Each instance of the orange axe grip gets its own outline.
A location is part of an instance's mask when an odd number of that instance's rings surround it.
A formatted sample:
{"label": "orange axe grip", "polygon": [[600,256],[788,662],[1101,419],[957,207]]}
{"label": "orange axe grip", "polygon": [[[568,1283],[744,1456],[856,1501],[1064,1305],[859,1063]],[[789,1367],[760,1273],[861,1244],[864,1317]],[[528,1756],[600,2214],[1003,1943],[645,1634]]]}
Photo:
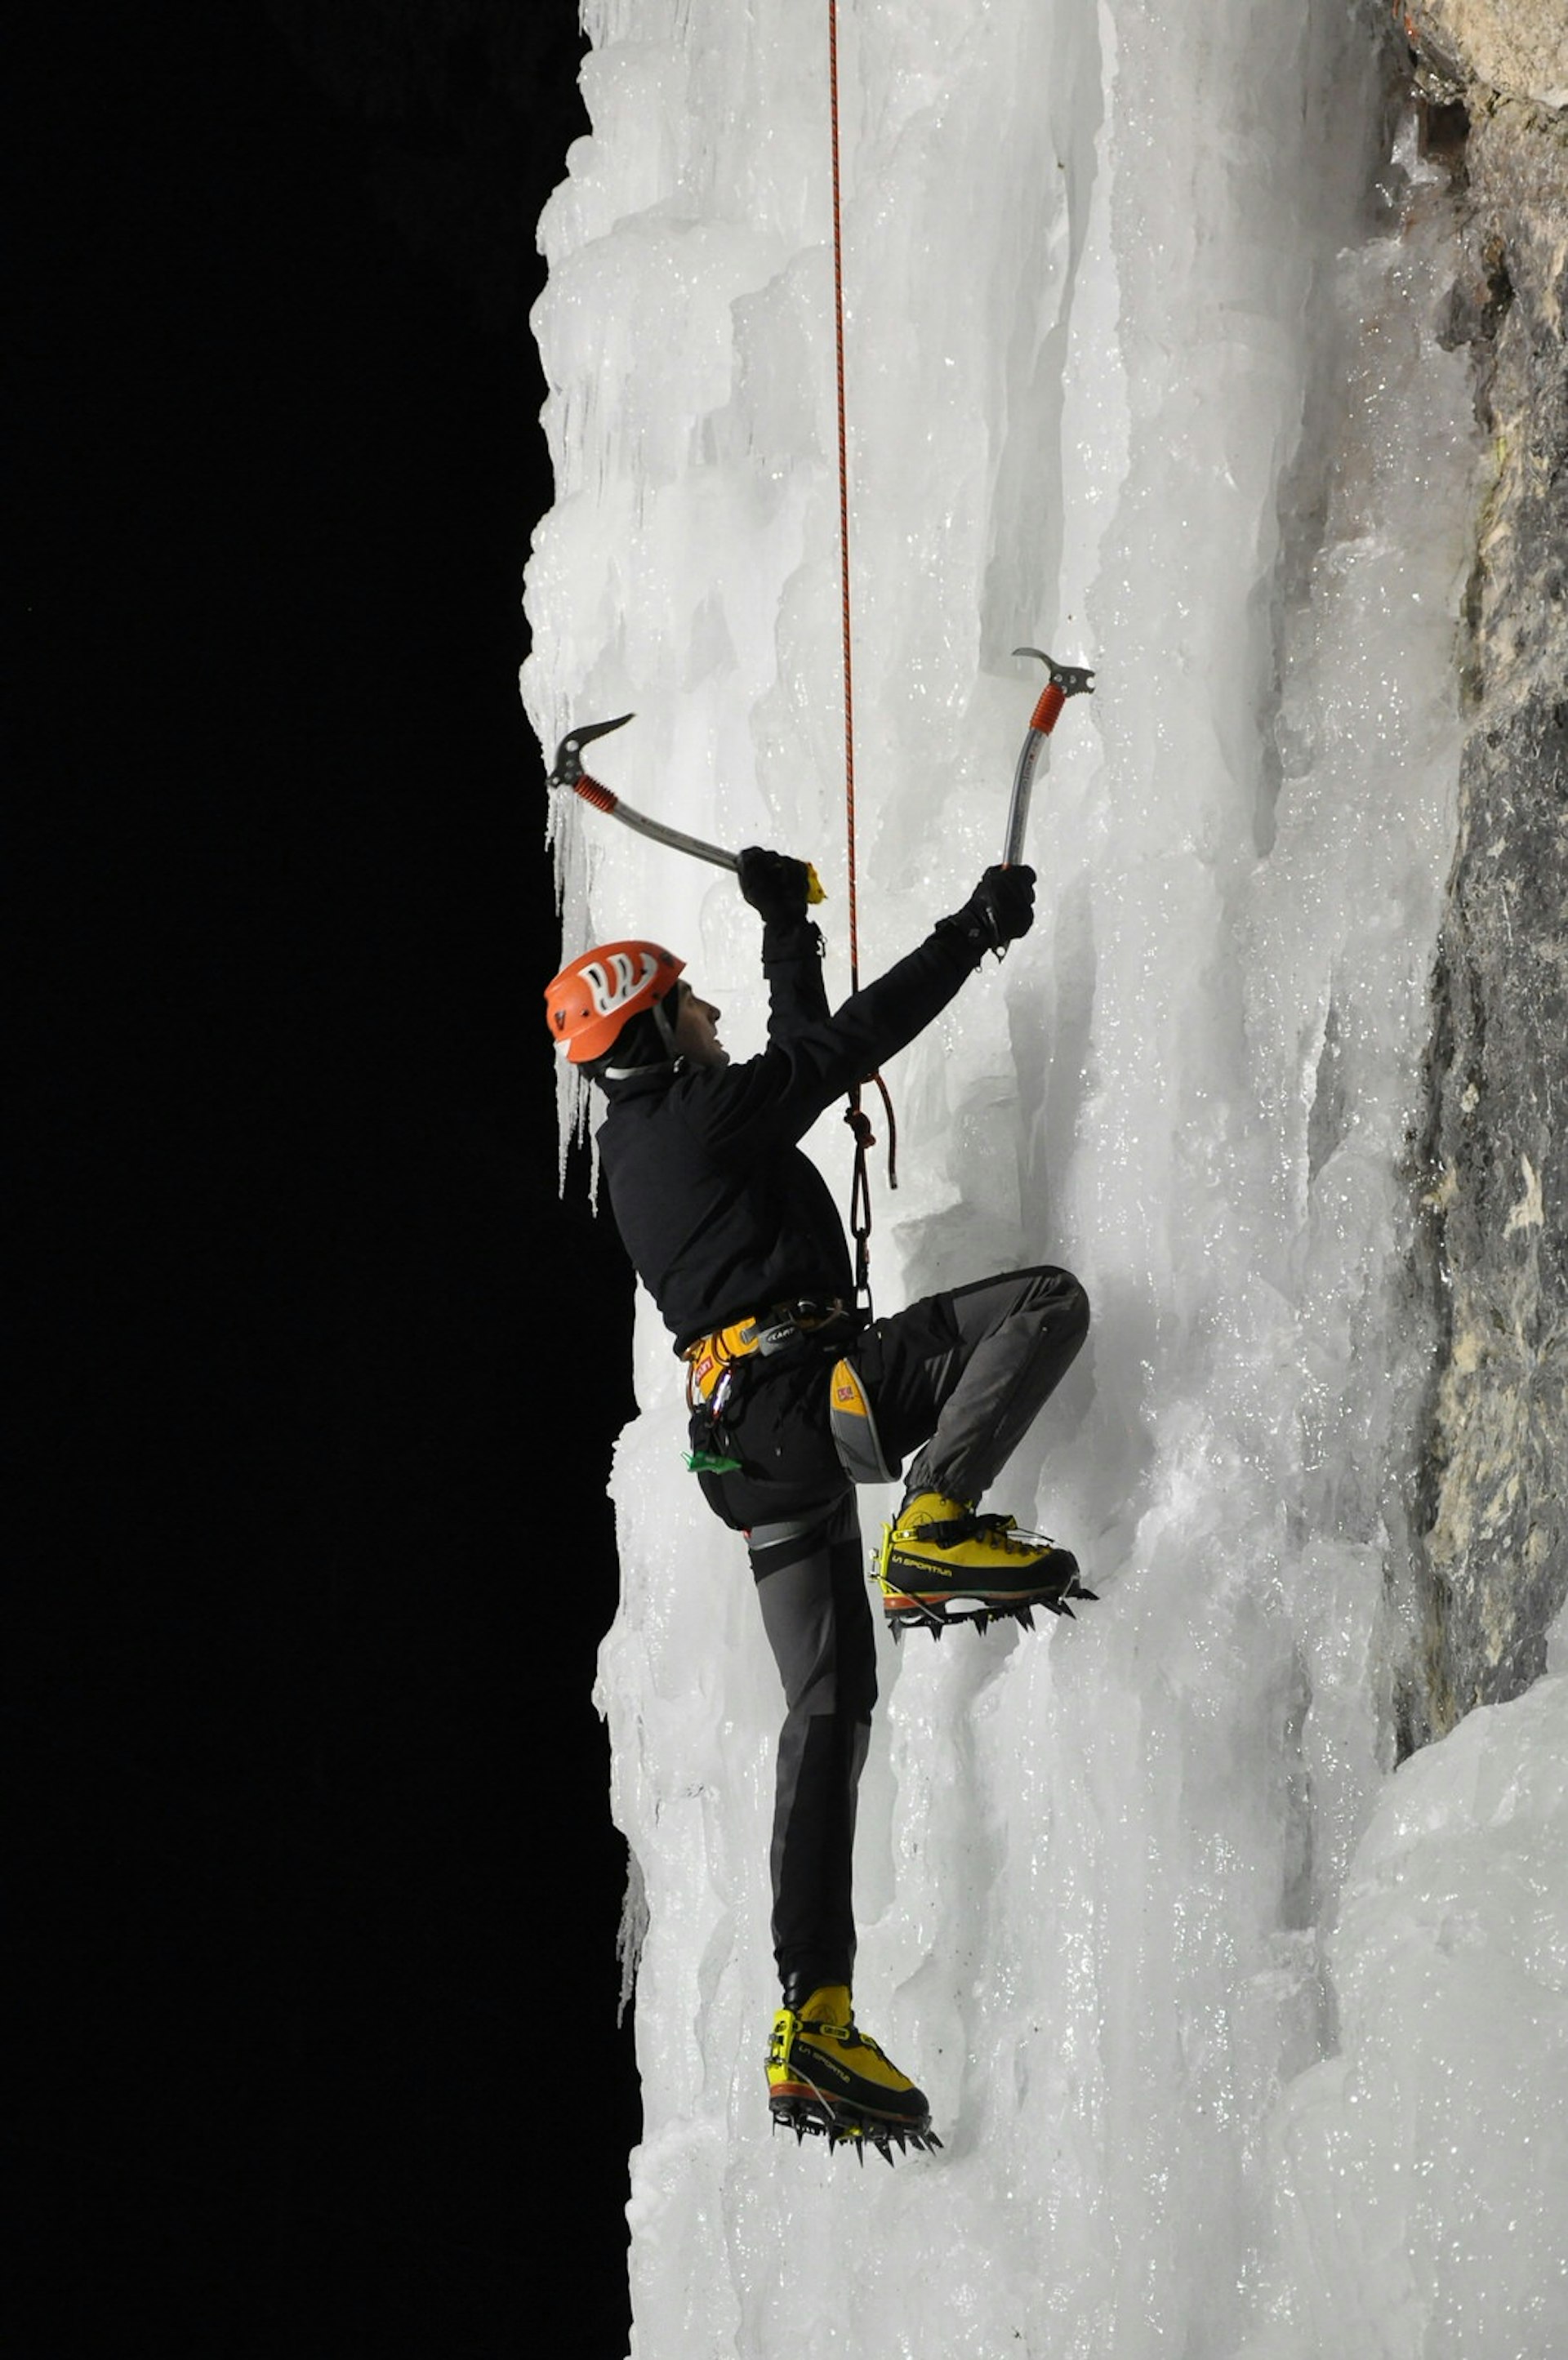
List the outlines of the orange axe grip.
{"label": "orange axe grip", "polygon": [[1048,735],[1053,729],[1066,701],[1066,696],[1062,689],[1051,681],[1043,690],[1031,717],[1030,727]]}
{"label": "orange axe grip", "polygon": [[572,790],[595,808],[607,814],[614,814],[617,809],[619,797],[584,771],[572,784]]}

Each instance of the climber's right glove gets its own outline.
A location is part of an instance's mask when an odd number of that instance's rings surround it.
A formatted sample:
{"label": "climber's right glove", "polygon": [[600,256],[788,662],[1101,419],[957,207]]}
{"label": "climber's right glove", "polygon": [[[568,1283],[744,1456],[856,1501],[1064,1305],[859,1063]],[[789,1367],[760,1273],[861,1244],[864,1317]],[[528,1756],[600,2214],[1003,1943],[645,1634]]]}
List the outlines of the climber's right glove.
{"label": "climber's right glove", "polygon": [[996,865],[987,869],[970,898],[958,912],[938,922],[938,931],[956,933],[978,958],[988,951],[1000,951],[1026,934],[1033,925],[1036,871],[1026,865],[1008,866]]}

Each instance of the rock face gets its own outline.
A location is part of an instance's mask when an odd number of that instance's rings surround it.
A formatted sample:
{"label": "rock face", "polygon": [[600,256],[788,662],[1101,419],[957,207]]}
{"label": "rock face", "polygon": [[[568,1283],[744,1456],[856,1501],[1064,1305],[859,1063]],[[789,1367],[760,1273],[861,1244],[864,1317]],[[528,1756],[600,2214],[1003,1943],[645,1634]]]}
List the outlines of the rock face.
{"label": "rock face", "polygon": [[1544,1632],[1568,1589],[1568,27],[1559,0],[1416,0],[1404,17],[1430,99],[1462,102],[1469,126],[1463,151],[1467,262],[1452,300],[1448,336],[1475,355],[1478,412],[1492,439],[1493,478],[1479,517],[1464,654],[1470,722],[1462,770],[1459,834],[1435,977],[1420,1273],[1431,1303],[1440,1346],[1418,1441],[1421,1474],[1415,1516],[1419,1636],[1397,1706],[1400,1754],[1443,1733],[1472,1707],[1516,1697],[1545,1668]]}
{"label": "rock face", "polygon": [[1407,30],[1423,63],[1457,87],[1505,98],[1520,98],[1549,109],[1568,106],[1568,21],[1557,0],[1411,0],[1403,13]]}

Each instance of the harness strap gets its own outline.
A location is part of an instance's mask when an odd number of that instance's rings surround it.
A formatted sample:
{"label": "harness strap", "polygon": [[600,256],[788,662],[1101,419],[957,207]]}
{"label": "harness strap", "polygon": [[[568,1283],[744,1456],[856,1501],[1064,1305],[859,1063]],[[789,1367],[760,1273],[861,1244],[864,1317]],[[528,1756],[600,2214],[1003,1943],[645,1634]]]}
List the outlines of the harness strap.
{"label": "harness strap", "polygon": [[728,1381],[737,1364],[756,1355],[770,1356],[789,1345],[800,1335],[815,1332],[845,1317],[845,1305],[837,1297],[823,1302],[803,1299],[773,1306],[768,1312],[746,1317],[693,1341],[681,1355],[687,1364],[686,1390],[688,1408],[695,1411],[700,1403],[709,1406],[715,1417],[720,1414]]}

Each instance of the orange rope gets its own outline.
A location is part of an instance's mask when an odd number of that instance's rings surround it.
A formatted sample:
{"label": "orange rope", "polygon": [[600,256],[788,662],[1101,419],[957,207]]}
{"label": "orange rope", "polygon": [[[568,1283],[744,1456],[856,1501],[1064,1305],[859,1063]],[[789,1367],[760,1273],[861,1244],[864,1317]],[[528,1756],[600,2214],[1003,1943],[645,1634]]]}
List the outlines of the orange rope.
{"label": "orange rope", "polygon": [[[842,251],[837,0],[828,0],[831,158],[843,691],[844,700],[846,825],[850,978],[852,992],[859,989],[858,903],[855,822],[854,749],[846,383]],[[857,1295],[865,1295],[870,1308],[869,1272],[872,1216],[867,1155],[876,1138],[861,1106],[861,1084],[852,1088],[845,1119],[856,1142],[850,1196],[850,1229],[856,1243],[855,1283]],[[882,1097],[889,1129],[889,1185],[896,1189],[896,1129],[892,1102],[881,1073],[872,1076]]]}
{"label": "orange rope", "polygon": [[857,882],[855,834],[853,713],[845,348],[842,257],[837,0],[828,0],[833,247],[835,309],[837,412],[840,552],[841,616],[850,979],[852,991],[859,989]]}

